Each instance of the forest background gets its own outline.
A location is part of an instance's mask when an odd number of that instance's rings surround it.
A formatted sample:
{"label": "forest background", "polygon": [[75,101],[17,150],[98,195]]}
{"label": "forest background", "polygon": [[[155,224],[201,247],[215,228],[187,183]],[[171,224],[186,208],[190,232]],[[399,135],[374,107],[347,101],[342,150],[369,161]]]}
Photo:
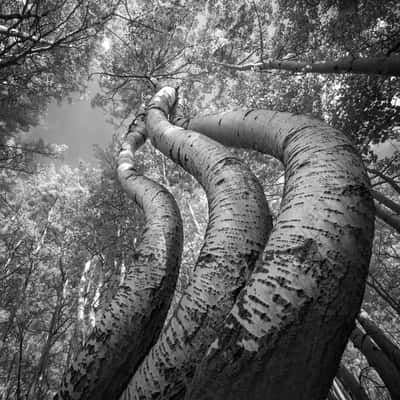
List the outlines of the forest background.
{"label": "forest background", "polygon": [[[65,370],[123,280],[134,256],[134,245],[140,237],[144,221],[141,213],[120,187],[116,173],[116,158],[124,135],[134,115],[141,110],[160,85],[179,86],[181,113],[186,116],[241,107],[261,108],[305,114],[322,119],[351,136],[363,157],[370,175],[377,211],[373,253],[363,305],[363,316],[374,323],[396,347],[400,342],[399,262],[400,256],[400,159],[398,138],[400,127],[400,66],[391,72],[373,67],[363,74],[351,68],[361,58],[397,59],[400,55],[400,5],[397,1],[335,0],[310,1],[275,0],[233,1],[229,0],[175,1],[106,0],[100,3],[92,0],[2,0],[0,7],[0,399],[51,399],[57,390]],[[111,121],[108,146],[95,148],[96,162],[71,166],[63,161],[64,146],[33,139],[28,133],[41,122],[50,103],[65,101],[86,91],[88,86],[99,88],[91,103]],[[168,187],[179,203],[184,223],[184,253],[174,305],[190,279],[192,267],[201,246],[207,219],[207,201],[201,188],[190,176],[148,144],[136,156],[137,169]],[[343,356],[343,364],[371,399],[390,399],[390,392],[354,337]],[[278,212],[284,180],[282,167],[274,159],[251,152],[236,151],[249,165],[260,180],[274,215]],[[322,74],[311,72],[309,66],[322,61],[330,63]],[[395,372],[400,375],[400,366],[394,363]]]}

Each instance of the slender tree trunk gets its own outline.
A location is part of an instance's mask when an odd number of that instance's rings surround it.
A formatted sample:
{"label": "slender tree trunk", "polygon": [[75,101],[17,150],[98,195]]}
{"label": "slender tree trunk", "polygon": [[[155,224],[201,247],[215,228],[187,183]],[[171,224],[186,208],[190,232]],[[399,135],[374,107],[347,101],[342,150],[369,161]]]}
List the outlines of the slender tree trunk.
{"label": "slender tree trunk", "polygon": [[196,132],[188,131],[173,126],[165,119],[172,103],[162,94],[153,97],[147,115],[146,128],[154,146],[180,165],[196,178],[206,191],[209,207],[209,219],[204,243],[194,269],[193,278],[183,294],[172,316],[168,322],[159,339],[133,378],[121,399],[151,399],[156,400],[177,399],[183,396],[192,377],[196,366],[223,323],[224,318],[230,310],[254,267],[264,247],[271,228],[271,218],[262,187],[249,169],[220,144]]}
{"label": "slender tree trunk", "polygon": [[56,307],[52,315],[49,326],[46,341],[42,349],[41,355],[39,361],[32,383],[31,387],[28,393],[28,398],[40,400],[41,386],[41,379],[44,372],[46,368],[48,363],[48,359],[53,343],[53,339],[56,323],[59,318],[59,316],[61,309],[60,299],[58,299]]}
{"label": "slender tree trunk", "polygon": [[397,203],[393,201],[381,193],[374,190],[371,191],[375,200],[389,208],[392,211],[398,215],[400,215],[400,204]]}
{"label": "slender tree trunk", "polygon": [[332,383],[332,386],[330,390],[330,392],[332,395],[333,399],[338,400],[352,400],[341,384],[341,383],[336,377]]}
{"label": "slender tree trunk", "polygon": [[192,386],[186,398],[191,400],[216,399],[320,400],[326,398],[348,338],[354,327],[354,320],[359,310],[364,290],[372,246],[374,219],[374,207],[370,191],[370,183],[361,158],[347,136],[319,121],[305,116],[262,110],[243,110],[196,118],[192,120],[176,120],[183,126],[202,133],[229,146],[255,149],[275,157],[284,163],[286,179],[280,213],[264,254],[263,263],[257,268],[226,319],[222,330],[197,369]]}
{"label": "slender tree trunk", "polygon": [[370,366],[374,368],[377,372],[388,389],[393,399],[400,399],[400,372],[381,349],[377,345],[368,334],[363,332],[359,327],[356,327],[352,333],[350,338],[353,343],[361,352],[366,358]]}
{"label": "slender tree trunk", "polygon": [[22,400],[21,393],[21,389],[22,369],[23,351],[23,347],[24,335],[21,327],[19,330],[19,334],[18,355],[17,375],[16,380],[17,378],[16,387],[16,393],[15,391],[16,400]]}
{"label": "slender tree trunk", "polygon": [[351,400],[369,400],[368,396],[365,392],[360,383],[352,373],[341,363],[336,376],[342,385],[350,395]]}
{"label": "slender tree trunk", "polygon": [[324,62],[310,62],[312,63],[283,60],[269,60],[251,64],[238,65],[215,62],[211,63],[231,69],[242,71],[252,70],[261,72],[273,70],[283,70],[298,73],[318,73],[322,74],[335,73],[373,74],[396,76],[400,76],[400,56],[396,55],[362,58],[346,57],[341,59]]}
{"label": "slender tree trunk", "polygon": [[399,233],[400,233],[400,216],[397,216],[389,212],[381,206],[380,205],[376,203],[375,207],[376,209],[376,215],[388,225],[394,229]]}
{"label": "slender tree trunk", "polygon": [[142,129],[138,126],[128,137],[120,153],[118,172],[120,181],[125,190],[143,210],[146,218],[146,223],[141,243],[137,246],[134,265],[128,270],[127,277],[111,303],[106,309],[101,319],[86,341],[85,345],[66,375],[58,395],[59,399],[72,399],[111,400],[119,397],[134,372],[157,338],[163,325],[174,291],[179,268],[182,249],[182,224],[178,208],[171,194],[162,186],[136,173],[133,164],[133,154],[137,147],[143,143]]}
{"label": "slender tree trunk", "polygon": [[381,349],[390,360],[394,364],[400,373],[400,350],[398,346],[394,344],[376,324],[370,319],[365,311],[362,311],[357,319],[366,332]]}

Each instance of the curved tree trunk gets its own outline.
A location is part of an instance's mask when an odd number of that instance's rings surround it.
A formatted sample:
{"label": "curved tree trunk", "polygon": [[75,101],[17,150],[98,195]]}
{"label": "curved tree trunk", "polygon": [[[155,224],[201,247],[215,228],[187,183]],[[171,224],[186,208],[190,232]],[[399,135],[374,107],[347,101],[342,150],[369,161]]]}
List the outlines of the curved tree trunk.
{"label": "curved tree trunk", "polygon": [[352,333],[350,338],[354,345],[366,358],[370,366],[376,370],[389,391],[393,399],[400,399],[400,373],[395,366],[368,334],[363,332],[357,325]]}
{"label": "curved tree trunk", "polygon": [[183,396],[192,377],[196,366],[203,356],[205,351],[221,327],[224,318],[232,307],[239,293],[245,284],[264,247],[271,228],[271,218],[262,187],[249,169],[220,144],[198,133],[175,127],[168,122],[165,117],[173,103],[163,96],[156,95],[152,100],[147,116],[147,132],[155,147],[179,164],[196,178],[202,185],[206,192],[209,205],[209,219],[204,242],[194,269],[192,280],[182,297],[176,309],[157,342],[133,378],[121,399],[127,400],[136,399],[177,399]]}
{"label": "curved tree trunk", "polygon": [[133,167],[133,153],[143,142],[144,123],[128,136],[120,154],[118,171],[120,182],[126,191],[144,211],[146,222],[141,243],[137,246],[134,265],[129,269],[126,279],[109,306],[105,310],[99,322],[88,338],[84,346],[64,378],[63,383],[58,395],[59,399],[75,399],[108,400],[117,399],[129,381],[133,373],[157,338],[163,325],[175,287],[181,256],[183,235],[180,214],[176,203],[172,196],[164,187],[136,173]]}
{"label": "curved tree trunk", "polygon": [[198,368],[187,399],[219,399],[318,400],[326,398],[348,338],[354,326],[354,320],[361,304],[370,257],[373,236],[374,210],[369,181],[360,157],[348,138],[343,134],[319,121],[308,117],[264,110],[244,110],[180,121],[184,126],[202,133],[226,145],[258,150],[281,160],[285,167],[285,188],[279,216],[264,253],[263,263],[256,268],[249,283],[241,293],[234,307],[226,319],[222,330]]}

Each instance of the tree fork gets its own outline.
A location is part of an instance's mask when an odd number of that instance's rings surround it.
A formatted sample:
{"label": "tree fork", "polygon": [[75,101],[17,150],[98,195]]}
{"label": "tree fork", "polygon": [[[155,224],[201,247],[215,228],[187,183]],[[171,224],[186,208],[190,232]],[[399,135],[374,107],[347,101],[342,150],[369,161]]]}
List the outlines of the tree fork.
{"label": "tree fork", "polygon": [[120,182],[127,193],[144,211],[146,222],[140,244],[137,246],[134,265],[128,270],[127,277],[91,334],[65,376],[57,398],[62,399],[73,399],[108,400],[117,399],[125,388],[136,369],[158,337],[165,320],[175,287],[181,258],[183,238],[183,227],[178,207],[172,195],[162,186],[136,172],[133,165],[133,153],[144,141],[144,120],[136,125],[123,144],[118,163],[118,174]]}
{"label": "tree fork", "polygon": [[159,339],[133,378],[121,399],[127,400],[138,399],[178,399],[183,397],[197,365],[220,328],[224,318],[230,310],[253,269],[263,250],[272,225],[272,221],[262,187],[248,168],[220,144],[196,132],[184,130],[169,123],[166,118],[174,104],[175,96],[174,88],[160,91],[152,100],[147,113],[146,128],[153,145],[193,175],[202,185],[206,192],[209,205],[209,220],[203,245],[194,269],[193,277]]}
{"label": "tree fork", "polygon": [[196,371],[192,386],[186,398],[192,400],[226,399],[239,400],[249,399],[288,400],[324,400],[327,395],[361,304],[370,259],[374,226],[374,209],[369,180],[361,159],[348,137],[320,121],[304,116],[265,110],[250,109],[210,115],[189,120],[177,119],[175,123],[202,133],[228,146],[257,150],[281,160],[285,167],[285,188],[279,216],[264,253],[263,263],[258,266],[225,321],[223,329]]}

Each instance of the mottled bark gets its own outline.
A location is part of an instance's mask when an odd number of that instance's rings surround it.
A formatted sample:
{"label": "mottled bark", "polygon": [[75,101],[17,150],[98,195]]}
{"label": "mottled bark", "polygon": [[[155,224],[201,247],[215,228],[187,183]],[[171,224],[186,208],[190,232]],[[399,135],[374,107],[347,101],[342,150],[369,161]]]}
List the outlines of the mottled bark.
{"label": "mottled bark", "polygon": [[322,74],[335,73],[371,74],[394,76],[400,76],[400,56],[396,55],[382,55],[384,56],[360,58],[347,57],[336,60],[310,63],[305,62],[282,60],[269,60],[256,63],[238,65],[214,62],[213,64],[219,65],[231,69],[242,71],[258,71],[283,70],[298,73],[318,73]]}
{"label": "mottled bark", "polygon": [[285,186],[280,212],[264,253],[263,263],[257,267],[224,323],[223,329],[198,368],[186,399],[220,399],[317,400],[326,398],[348,338],[354,326],[354,320],[359,309],[365,285],[372,246],[374,218],[374,206],[370,192],[370,183],[361,159],[348,137],[320,121],[305,116],[261,110],[244,110],[179,121],[185,127],[202,133],[226,145],[258,150],[275,157],[283,162],[285,169]]}
{"label": "mottled bark", "polygon": [[365,311],[362,311],[357,319],[366,332],[374,341],[396,367],[400,371],[400,348],[384,333],[382,329],[377,326],[369,317]]}
{"label": "mottled bark", "polygon": [[204,242],[194,269],[192,280],[182,297],[176,309],[157,342],[135,375],[121,399],[127,400],[136,399],[177,399],[183,396],[192,377],[196,366],[203,356],[205,351],[221,327],[224,318],[232,307],[239,293],[245,284],[265,245],[271,226],[271,218],[262,188],[249,169],[220,144],[198,133],[174,127],[165,118],[173,104],[174,89],[168,88],[158,93],[152,100],[147,115],[147,132],[154,146],[183,167],[199,181],[207,194],[209,209],[209,219]]}
{"label": "mottled bark", "polygon": [[375,200],[380,203],[387,207],[393,212],[400,216],[400,204],[397,203],[393,201],[389,198],[383,194],[374,190],[370,190]]}
{"label": "mottled bark", "polygon": [[346,390],[352,400],[369,400],[368,396],[362,387],[360,383],[352,373],[341,363],[336,375],[337,378]]}
{"label": "mottled bark", "polygon": [[358,348],[366,358],[370,366],[374,368],[381,378],[393,399],[400,399],[400,373],[395,366],[386,355],[372,339],[368,334],[363,332],[357,325],[352,333],[350,338],[356,348]]}
{"label": "mottled bark", "polygon": [[146,222],[141,243],[136,247],[135,262],[128,270],[127,277],[86,342],[82,350],[68,371],[58,395],[60,399],[77,399],[108,400],[117,399],[129,381],[133,373],[157,338],[163,325],[175,287],[182,249],[182,224],[178,208],[171,194],[162,186],[136,173],[132,164],[134,151],[143,141],[142,133],[145,124],[137,126],[135,131],[130,134],[120,153],[118,173],[120,182],[126,191],[144,211]]}

